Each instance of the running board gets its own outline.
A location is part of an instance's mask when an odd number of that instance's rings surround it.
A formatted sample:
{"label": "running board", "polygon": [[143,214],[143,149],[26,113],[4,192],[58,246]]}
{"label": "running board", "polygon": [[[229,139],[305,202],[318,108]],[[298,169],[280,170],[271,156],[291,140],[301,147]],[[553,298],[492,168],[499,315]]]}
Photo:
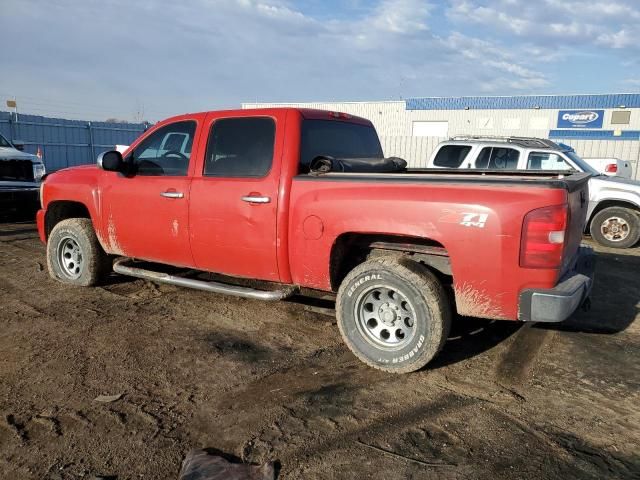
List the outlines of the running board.
{"label": "running board", "polygon": [[218,282],[197,280],[180,277],[164,273],[129,266],[124,264],[133,261],[127,257],[116,260],[113,266],[113,270],[117,273],[162,283],[201,290],[216,293],[226,294],[246,298],[256,299],[266,301],[277,301],[285,299],[293,295],[299,291],[299,287],[295,286],[287,286],[279,290],[269,291],[259,290],[247,287],[236,286]]}

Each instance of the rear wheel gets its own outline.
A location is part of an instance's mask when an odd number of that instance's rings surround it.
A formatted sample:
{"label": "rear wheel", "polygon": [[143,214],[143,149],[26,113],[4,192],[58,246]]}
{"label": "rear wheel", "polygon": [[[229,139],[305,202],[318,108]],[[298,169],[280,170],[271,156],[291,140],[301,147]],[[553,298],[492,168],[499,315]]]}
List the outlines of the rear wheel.
{"label": "rear wheel", "polygon": [[640,238],[640,216],[636,211],[622,207],[609,207],[598,212],[593,218],[590,225],[590,233],[595,240],[602,245],[613,248],[628,248],[634,246]]}
{"label": "rear wheel", "polygon": [[442,348],[449,333],[451,321],[451,311],[445,291],[436,277],[421,265],[401,257],[383,257],[362,263],[350,272],[340,286],[337,297],[336,310],[340,332],[346,344],[359,359],[375,368],[394,373],[406,373],[423,368]]}
{"label": "rear wheel", "polygon": [[91,220],[83,218],[74,218],[61,221],[53,228],[47,242],[47,262],[50,276],[55,279],[64,283],[80,286],[93,286],[110,272],[109,258],[100,245],[93,228]]}

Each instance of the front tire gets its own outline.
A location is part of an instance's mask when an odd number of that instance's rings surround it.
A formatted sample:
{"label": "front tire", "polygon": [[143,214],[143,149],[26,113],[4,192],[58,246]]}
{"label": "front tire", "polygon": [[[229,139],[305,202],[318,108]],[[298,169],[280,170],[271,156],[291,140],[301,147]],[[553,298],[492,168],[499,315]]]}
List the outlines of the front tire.
{"label": "front tire", "polygon": [[640,238],[640,216],[636,211],[622,207],[608,207],[598,212],[593,218],[590,224],[590,232],[593,238],[601,245],[612,248],[629,248],[634,246]]}
{"label": "front tire", "polygon": [[365,363],[377,369],[393,373],[407,373],[420,369],[433,359],[442,348],[449,334],[451,322],[451,309],[445,291],[436,277],[422,265],[401,257],[383,257],[364,262],[352,270],[343,281],[338,291],[336,306],[338,325],[343,339],[352,352]]}
{"label": "front tire", "polygon": [[110,269],[109,258],[100,245],[97,238],[90,219],[82,218],[73,218],[64,220],[55,225],[49,236],[47,244],[47,261],[49,273],[51,277],[63,283],[78,286],[93,286],[108,274]]}

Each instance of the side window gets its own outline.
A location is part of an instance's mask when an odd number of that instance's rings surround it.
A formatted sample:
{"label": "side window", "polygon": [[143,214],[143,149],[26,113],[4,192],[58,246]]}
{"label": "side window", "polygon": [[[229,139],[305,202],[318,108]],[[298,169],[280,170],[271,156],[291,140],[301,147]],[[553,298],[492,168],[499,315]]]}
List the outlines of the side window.
{"label": "side window", "polygon": [[492,147],[484,147],[476,159],[475,167],[480,169],[484,169],[488,168],[489,160],[491,156],[491,153],[493,149]]}
{"label": "side window", "polygon": [[538,170],[571,170],[572,168],[562,157],[557,154],[548,152],[533,152],[529,154],[527,165],[527,169]]}
{"label": "side window", "polygon": [[275,120],[266,117],[227,118],[215,121],[209,136],[203,172],[205,176],[234,177],[263,177],[270,171],[273,157],[275,138]]}
{"label": "side window", "polygon": [[167,125],[154,132],[137,146],[127,160],[131,162],[134,173],[138,175],[149,176],[186,176],[188,168],[196,125],[195,121],[183,121]]}
{"label": "side window", "polygon": [[471,149],[471,146],[463,145],[446,145],[441,148],[436,155],[433,164],[438,167],[455,168],[460,167]]}
{"label": "side window", "polygon": [[484,147],[476,161],[476,168],[487,169],[503,169],[514,170],[518,168],[519,153],[518,151],[510,148],[498,147]]}

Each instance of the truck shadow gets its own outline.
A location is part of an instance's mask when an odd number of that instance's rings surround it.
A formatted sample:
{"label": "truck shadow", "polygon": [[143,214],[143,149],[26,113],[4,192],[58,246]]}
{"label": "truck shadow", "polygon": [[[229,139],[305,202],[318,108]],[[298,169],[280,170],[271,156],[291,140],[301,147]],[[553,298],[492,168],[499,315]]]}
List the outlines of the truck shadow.
{"label": "truck shadow", "polygon": [[[555,324],[538,323],[533,327],[537,330],[564,331],[594,334],[614,334],[626,330],[640,314],[640,291],[637,272],[640,271],[640,257],[636,253],[636,249],[614,252],[598,252],[595,279],[591,297],[591,308],[588,312],[580,309],[564,322]],[[450,336],[442,351],[427,368],[434,369],[453,364],[481,354],[503,342],[522,328],[524,324],[519,322],[495,321],[473,318],[455,317]]]}
{"label": "truck shadow", "polygon": [[24,228],[13,228],[9,230],[2,229],[0,223],[0,237],[11,237],[19,235],[26,235],[30,236],[37,237],[38,234],[36,229],[29,224],[26,224]]}
{"label": "truck shadow", "polygon": [[453,320],[451,332],[443,349],[438,355],[426,368],[431,369],[437,369],[460,362],[479,355],[491,349],[500,344],[516,333],[524,325],[520,322],[500,321],[457,316]]}
{"label": "truck shadow", "polygon": [[591,307],[589,311],[579,310],[568,320],[559,324],[538,324],[538,328],[542,328],[563,331],[603,334],[614,334],[626,330],[640,314],[640,292],[638,271],[640,271],[640,256],[622,252],[634,252],[634,250],[620,250],[620,253],[598,252],[595,279],[591,297]]}
{"label": "truck shadow", "polygon": [[10,215],[5,214],[0,217],[0,238],[16,237],[20,235],[21,239],[34,237],[35,239],[38,235],[37,229],[35,223],[31,220],[20,219]]}

